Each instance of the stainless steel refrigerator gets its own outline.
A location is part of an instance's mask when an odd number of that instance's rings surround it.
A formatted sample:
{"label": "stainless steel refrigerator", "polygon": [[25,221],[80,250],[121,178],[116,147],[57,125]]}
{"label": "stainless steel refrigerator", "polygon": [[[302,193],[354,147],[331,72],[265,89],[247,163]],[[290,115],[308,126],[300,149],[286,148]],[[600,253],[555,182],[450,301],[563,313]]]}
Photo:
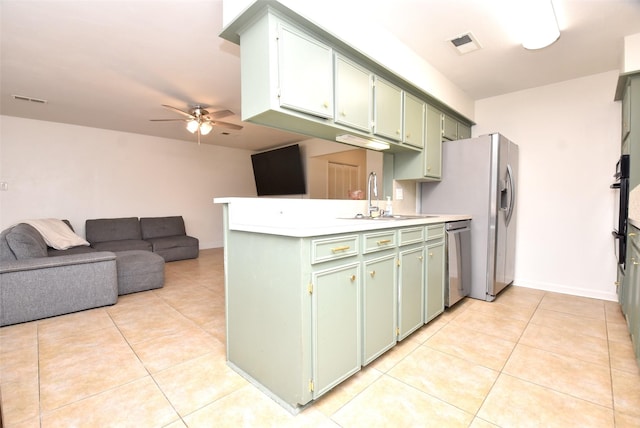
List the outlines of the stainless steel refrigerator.
{"label": "stainless steel refrigerator", "polygon": [[442,181],[432,183],[421,183],[421,208],[423,213],[472,214],[471,229],[471,263],[472,267],[470,297],[488,301],[493,301],[498,293],[514,281],[517,194],[518,146],[500,134],[496,133],[473,138],[447,142],[443,142]]}

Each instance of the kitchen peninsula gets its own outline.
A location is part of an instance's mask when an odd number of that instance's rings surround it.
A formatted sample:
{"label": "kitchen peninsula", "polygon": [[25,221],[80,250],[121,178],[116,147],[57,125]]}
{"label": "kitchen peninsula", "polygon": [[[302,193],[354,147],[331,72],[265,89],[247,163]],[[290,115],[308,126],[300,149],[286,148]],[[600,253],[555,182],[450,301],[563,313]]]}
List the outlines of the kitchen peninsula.
{"label": "kitchen peninsula", "polygon": [[213,203],[223,204],[224,214],[225,280],[227,359],[230,366],[291,412],[295,413],[355,373],[444,310],[445,256],[445,222],[469,219],[466,215],[413,215],[394,218],[355,219],[356,214],[367,212],[367,201],[355,201],[262,198],[216,198]]}

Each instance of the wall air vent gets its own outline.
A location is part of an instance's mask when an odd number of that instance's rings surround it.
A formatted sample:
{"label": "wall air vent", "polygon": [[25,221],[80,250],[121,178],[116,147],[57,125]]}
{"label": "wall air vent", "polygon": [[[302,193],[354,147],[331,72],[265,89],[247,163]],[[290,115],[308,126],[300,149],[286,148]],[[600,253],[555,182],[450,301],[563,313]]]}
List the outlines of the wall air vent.
{"label": "wall air vent", "polygon": [[18,95],[12,95],[12,96],[15,100],[32,102],[40,104],[45,104],[48,102],[47,100],[30,97],[26,96]]}
{"label": "wall air vent", "polygon": [[481,48],[481,46],[475,37],[471,32],[467,32],[467,33],[460,35],[448,40],[451,44],[456,50],[460,54],[465,54],[477,50]]}

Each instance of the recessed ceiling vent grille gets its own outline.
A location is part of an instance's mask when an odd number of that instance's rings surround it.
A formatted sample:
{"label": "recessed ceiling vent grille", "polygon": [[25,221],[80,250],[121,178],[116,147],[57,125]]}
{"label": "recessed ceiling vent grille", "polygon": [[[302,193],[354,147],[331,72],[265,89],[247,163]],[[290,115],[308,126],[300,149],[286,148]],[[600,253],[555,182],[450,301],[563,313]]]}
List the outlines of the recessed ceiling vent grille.
{"label": "recessed ceiling vent grille", "polygon": [[26,96],[18,95],[12,95],[12,96],[15,100],[32,102],[40,104],[45,104],[48,102],[47,100],[30,97]]}
{"label": "recessed ceiling vent grille", "polygon": [[470,32],[457,36],[449,41],[459,54],[465,54],[477,50],[481,48],[481,46],[475,37],[471,32]]}

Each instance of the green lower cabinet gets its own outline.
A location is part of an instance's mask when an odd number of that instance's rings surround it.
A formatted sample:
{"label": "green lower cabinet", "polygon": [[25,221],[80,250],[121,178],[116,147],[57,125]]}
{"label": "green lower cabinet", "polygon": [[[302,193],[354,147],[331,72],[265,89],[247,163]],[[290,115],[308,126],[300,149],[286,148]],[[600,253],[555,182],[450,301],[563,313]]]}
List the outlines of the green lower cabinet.
{"label": "green lower cabinet", "polygon": [[368,364],[396,344],[397,306],[396,263],[396,251],[384,255],[366,259],[363,263],[362,283],[363,311],[363,365]]}
{"label": "green lower cabinet", "polygon": [[426,247],[426,262],[425,266],[426,272],[425,297],[425,323],[430,321],[444,311],[444,298],[445,276],[446,271],[445,266],[445,246],[443,238],[432,241],[428,241]]}
{"label": "green lower cabinet", "polygon": [[626,271],[624,283],[624,291],[625,295],[623,309],[625,314],[635,353],[639,366],[640,364],[640,230],[629,224],[629,231],[627,241],[627,256]]}
{"label": "green lower cabinet", "polygon": [[312,274],[313,291],[312,296],[312,322],[313,376],[314,382],[312,395],[316,398],[361,369],[360,332],[361,328],[360,305],[360,262],[356,262],[334,268],[318,271]]}
{"label": "green lower cabinet", "polygon": [[414,331],[423,325],[423,320],[424,312],[423,305],[424,299],[423,295],[424,287],[424,245],[414,246],[400,249],[398,256],[399,299],[398,312],[398,340],[402,340]]}

